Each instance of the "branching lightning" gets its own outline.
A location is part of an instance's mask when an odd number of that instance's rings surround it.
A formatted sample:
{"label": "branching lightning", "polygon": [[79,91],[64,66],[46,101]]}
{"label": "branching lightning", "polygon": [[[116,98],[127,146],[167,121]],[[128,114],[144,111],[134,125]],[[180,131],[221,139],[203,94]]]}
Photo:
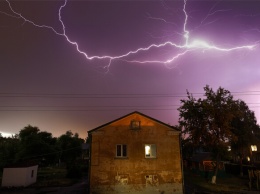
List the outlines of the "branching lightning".
{"label": "branching lightning", "polygon": [[[78,53],[82,54],[88,60],[98,59],[99,60],[109,60],[108,64],[105,68],[108,70],[113,60],[122,60],[131,63],[138,63],[143,64],[148,63],[157,63],[164,64],[165,66],[170,68],[169,64],[173,63],[177,59],[184,56],[189,52],[196,51],[215,50],[213,51],[227,52],[244,49],[248,49],[250,50],[257,46],[257,44],[237,46],[228,48],[224,47],[219,47],[209,43],[203,40],[192,40],[191,42],[190,32],[187,28],[187,24],[188,22],[189,16],[186,10],[187,0],[184,0],[183,9],[182,9],[184,16],[183,30],[182,35],[184,40],[184,44],[177,44],[171,41],[167,41],[159,44],[152,44],[146,47],[141,47],[123,54],[115,56],[111,56],[107,55],[101,56],[96,55],[94,56],[90,56],[85,52],[81,50],[79,44],[76,42],[71,40],[66,33],[66,27],[62,19],[62,11],[66,6],[68,0],[64,0],[64,2],[59,8],[58,15],[59,21],[62,27],[62,32],[59,32],[52,27],[47,25],[40,25],[33,21],[26,18],[20,13],[14,10],[14,9],[9,1],[10,0],[6,0],[11,11],[12,15],[4,12],[0,12],[1,13],[11,17],[18,18],[22,19],[23,21],[40,28],[46,28],[50,30],[56,34],[65,38],[67,42],[75,47]],[[168,58],[164,60],[128,60],[128,57],[143,52],[147,52],[153,48],[158,49],[165,47],[165,46],[169,46],[181,50],[177,53],[174,53]],[[207,17],[215,13],[216,12],[209,13]],[[153,19],[158,19],[157,17]],[[165,20],[162,21],[166,22]]]}

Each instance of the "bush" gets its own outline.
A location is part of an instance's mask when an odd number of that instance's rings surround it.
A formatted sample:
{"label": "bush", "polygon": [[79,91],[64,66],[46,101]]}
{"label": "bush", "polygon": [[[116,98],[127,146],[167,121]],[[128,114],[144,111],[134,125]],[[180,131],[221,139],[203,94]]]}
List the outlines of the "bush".
{"label": "bush", "polygon": [[81,168],[78,166],[76,165],[72,165],[68,167],[67,170],[67,178],[80,178],[82,177]]}

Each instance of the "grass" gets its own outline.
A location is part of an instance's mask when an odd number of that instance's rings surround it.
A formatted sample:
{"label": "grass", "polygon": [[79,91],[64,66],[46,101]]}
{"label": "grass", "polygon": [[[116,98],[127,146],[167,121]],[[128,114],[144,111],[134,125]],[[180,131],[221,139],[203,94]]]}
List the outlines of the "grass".
{"label": "grass", "polygon": [[227,174],[224,176],[217,177],[217,184],[211,184],[210,180],[208,178],[208,180],[204,178],[204,173],[202,172],[196,172],[186,169],[184,171],[184,183],[189,186],[189,187],[194,188],[199,191],[218,192],[222,191],[220,192],[240,191],[244,191],[249,189],[248,187],[248,183],[249,181],[247,177],[239,177]]}
{"label": "grass", "polygon": [[62,168],[47,167],[45,168],[39,168],[38,171],[37,178],[37,182],[31,186],[36,187],[41,187],[56,186],[65,185],[63,186],[70,185],[70,180],[66,178],[66,169]]}
{"label": "grass", "polygon": [[47,167],[43,168],[40,168],[38,169],[37,182],[30,187],[47,187],[64,186],[69,186],[79,181],[79,179],[77,179],[67,178],[67,172],[66,168],[56,167]]}

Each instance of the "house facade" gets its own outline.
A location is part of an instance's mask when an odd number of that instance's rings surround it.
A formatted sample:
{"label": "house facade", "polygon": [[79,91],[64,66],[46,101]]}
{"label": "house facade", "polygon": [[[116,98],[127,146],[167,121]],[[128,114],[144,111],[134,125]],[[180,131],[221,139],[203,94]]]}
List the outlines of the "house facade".
{"label": "house facade", "polygon": [[139,112],[134,112],[96,128],[88,132],[90,140],[90,162],[89,179],[90,193],[93,194],[127,193],[144,194],[172,193],[177,194],[183,193],[183,179],[181,163],[180,142],[180,132],[174,129],[173,127]]}

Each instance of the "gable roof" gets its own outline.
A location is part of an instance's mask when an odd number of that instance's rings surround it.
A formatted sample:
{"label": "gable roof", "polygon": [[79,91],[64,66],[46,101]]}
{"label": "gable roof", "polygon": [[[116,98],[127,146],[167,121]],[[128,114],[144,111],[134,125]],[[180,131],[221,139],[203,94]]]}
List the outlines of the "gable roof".
{"label": "gable roof", "polygon": [[144,114],[140,112],[136,111],[132,112],[126,115],[114,120],[100,126],[88,131],[88,134],[90,134],[95,131],[108,125],[115,122],[125,118],[133,114],[138,114],[142,116],[152,120],[163,125],[172,129],[179,132],[179,130],[178,130],[172,126],[162,122],[163,121],[160,121]]}

